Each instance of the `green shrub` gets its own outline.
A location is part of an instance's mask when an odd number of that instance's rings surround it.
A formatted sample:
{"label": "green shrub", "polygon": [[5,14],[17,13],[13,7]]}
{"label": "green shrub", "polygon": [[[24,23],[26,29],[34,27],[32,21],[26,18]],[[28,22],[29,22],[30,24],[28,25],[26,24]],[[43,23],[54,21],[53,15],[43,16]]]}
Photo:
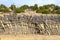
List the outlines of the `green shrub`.
{"label": "green shrub", "polygon": [[55,12],[58,14],[60,14],[60,9]]}
{"label": "green shrub", "polygon": [[24,10],[20,8],[16,8],[14,11],[15,13],[19,13],[24,12]]}
{"label": "green shrub", "polygon": [[42,13],[44,14],[48,14],[52,12],[48,9],[44,9]]}

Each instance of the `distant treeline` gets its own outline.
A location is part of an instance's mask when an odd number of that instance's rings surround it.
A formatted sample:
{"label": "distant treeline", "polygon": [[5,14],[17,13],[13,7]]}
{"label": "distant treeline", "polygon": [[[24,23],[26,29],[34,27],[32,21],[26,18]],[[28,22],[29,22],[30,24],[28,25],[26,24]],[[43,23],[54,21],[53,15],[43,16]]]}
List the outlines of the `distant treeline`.
{"label": "distant treeline", "polygon": [[60,14],[60,6],[52,4],[45,5],[41,6],[39,6],[36,4],[33,6],[24,5],[19,7],[16,7],[16,5],[12,5],[9,7],[6,6],[2,4],[0,4],[0,13],[3,12],[3,13],[8,12],[14,11],[12,12],[17,13],[25,12],[26,9],[33,10],[31,11],[36,11],[36,13],[48,14],[51,13],[56,14]]}

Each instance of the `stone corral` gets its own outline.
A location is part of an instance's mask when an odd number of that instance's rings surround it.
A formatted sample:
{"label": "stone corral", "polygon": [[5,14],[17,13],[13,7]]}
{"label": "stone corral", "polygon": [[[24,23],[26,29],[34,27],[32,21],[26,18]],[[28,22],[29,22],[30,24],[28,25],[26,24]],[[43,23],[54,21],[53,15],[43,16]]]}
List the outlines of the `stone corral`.
{"label": "stone corral", "polygon": [[0,34],[36,34],[49,35],[60,35],[60,14],[51,14],[53,15],[49,14],[40,14],[36,15],[38,14],[32,15],[26,15],[22,14],[18,15],[12,14],[14,15],[8,15],[0,16]]}

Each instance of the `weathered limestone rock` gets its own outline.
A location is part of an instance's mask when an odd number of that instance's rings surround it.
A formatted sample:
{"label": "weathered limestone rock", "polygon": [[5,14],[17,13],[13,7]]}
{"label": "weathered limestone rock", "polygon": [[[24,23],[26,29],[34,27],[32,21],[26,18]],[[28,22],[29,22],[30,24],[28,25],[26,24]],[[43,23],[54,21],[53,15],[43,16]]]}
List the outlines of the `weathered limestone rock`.
{"label": "weathered limestone rock", "polygon": [[34,15],[26,15],[22,14],[17,16],[18,15],[12,14],[14,15],[5,15],[2,17],[0,17],[0,34],[36,34],[49,35],[60,35],[60,14],[57,15],[56,13],[56,15],[44,14],[39,15],[41,14],[37,15],[36,14]]}

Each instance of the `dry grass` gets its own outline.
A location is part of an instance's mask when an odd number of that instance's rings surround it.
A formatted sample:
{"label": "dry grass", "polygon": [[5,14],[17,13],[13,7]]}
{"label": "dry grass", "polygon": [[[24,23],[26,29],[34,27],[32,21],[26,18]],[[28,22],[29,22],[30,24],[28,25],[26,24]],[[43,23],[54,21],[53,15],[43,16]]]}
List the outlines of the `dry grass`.
{"label": "dry grass", "polygon": [[56,35],[47,36],[45,35],[0,35],[0,40],[60,40],[60,36]]}

